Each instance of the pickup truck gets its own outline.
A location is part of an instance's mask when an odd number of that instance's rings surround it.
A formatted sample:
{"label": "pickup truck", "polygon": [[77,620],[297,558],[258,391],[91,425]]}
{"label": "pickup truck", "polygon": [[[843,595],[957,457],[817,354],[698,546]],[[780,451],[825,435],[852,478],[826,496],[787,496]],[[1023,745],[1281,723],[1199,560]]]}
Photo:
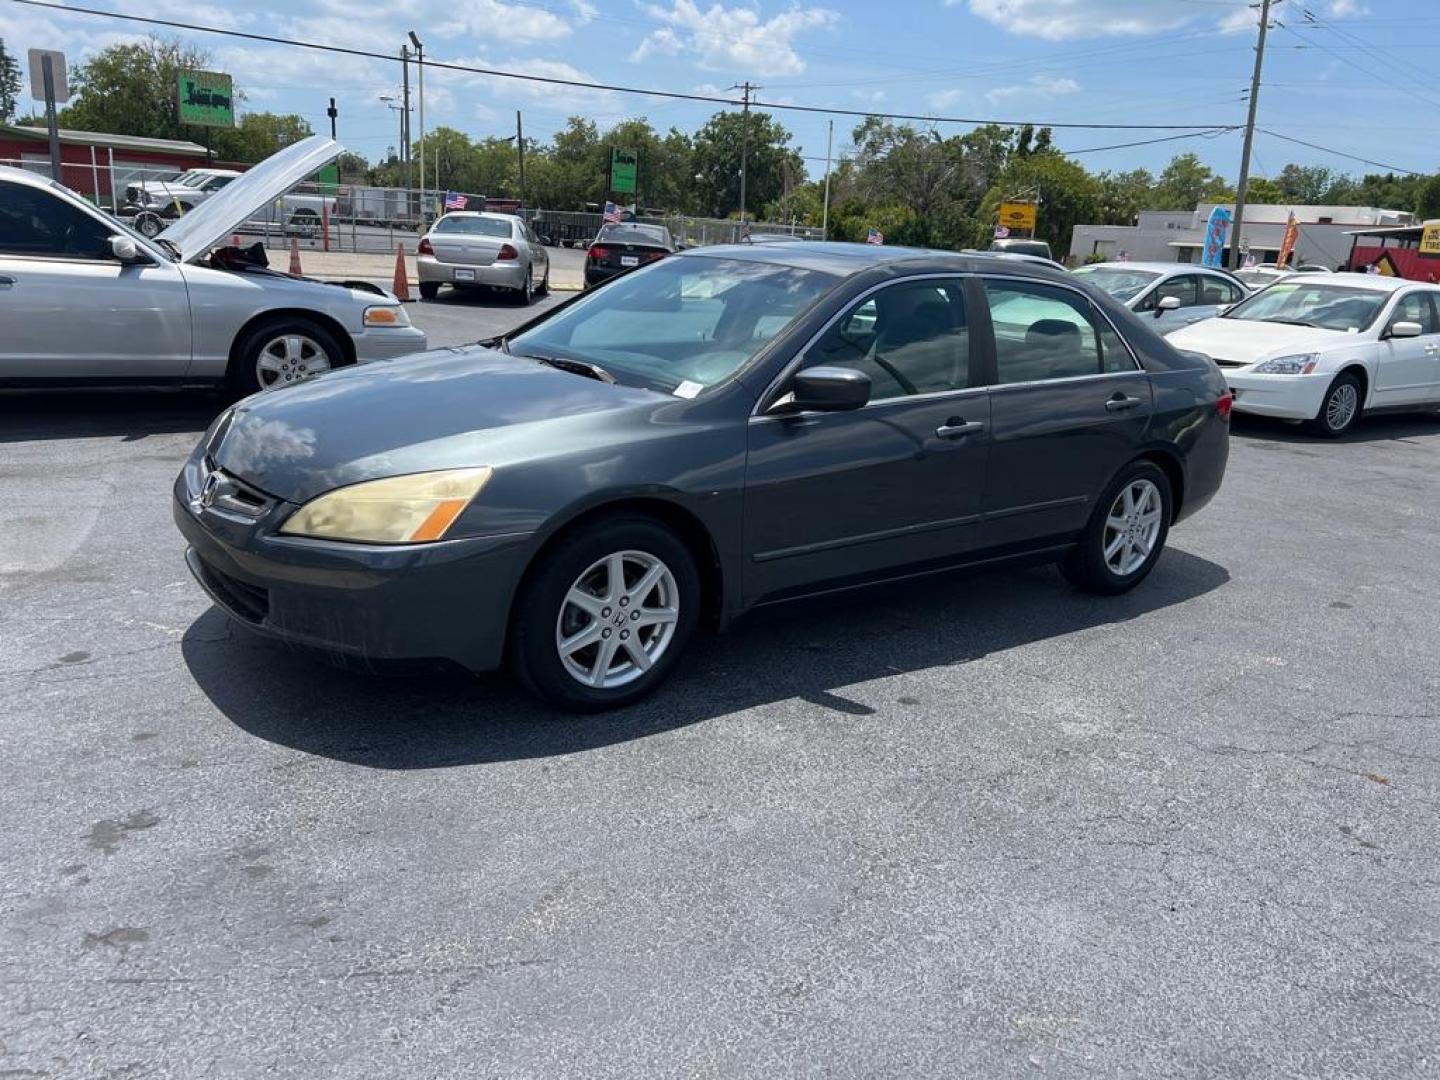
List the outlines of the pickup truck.
{"label": "pickup truck", "polygon": [[[133,219],[133,227],[145,237],[154,238],[174,221],[243,174],[233,170],[196,167],[168,181],[148,180],[128,184],[125,191],[125,204],[117,216]],[[262,229],[268,226],[281,226],[285,232],[312,235],[320,230],[326,209],[333,217],[337,201],[332,197],[315,194],[289,193],[276,200],[245,223],[247,228]]]}

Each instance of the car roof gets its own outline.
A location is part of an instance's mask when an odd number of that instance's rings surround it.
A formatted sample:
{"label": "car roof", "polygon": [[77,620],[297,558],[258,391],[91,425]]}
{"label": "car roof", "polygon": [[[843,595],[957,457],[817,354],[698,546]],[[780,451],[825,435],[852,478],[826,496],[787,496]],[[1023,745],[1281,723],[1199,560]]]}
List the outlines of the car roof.
{"label": "car roof", "polygon": [[1229,277],[1231,272],[1222,268],[1210,267],[1194,264],[1182,263],[1126,261],[1108,261],[1075,268],[1078,270],[1100,268],[1132,269],[1146,272],[1167,273],[1211,273]]}
{"label": "car roof", "polygon": [[9,166],[0,166],[0,179],[32,187],[49,189],[55,186],[49,177],[26,169]]}
{"label": "car roof", "polygon": [[1324,275],[1317,274],[1291,275],[1293,277],[1302,277],[1307,286],[1335,286],[1364,289],[1378,292],[1391,293],[1408,286],[1420,287],[1440,291],[1437,286],[1409,279],[1376,274],[1357,273],[1348,272],[1334,272]]}
{"label": "car roof", "polygon": [[997,269],[1012,274],[1018,271],[1044,279],[1063,281],[1070,279],[1068,271],[1042,263],[1005,257],[1000,252],[967,253],[939,250],[853,243],[796,240],[755,245],[743,244],[705,246],[682,253],[682,257],[720,257],[743,261],[783,265],[848,277],[876,267],[889,267],[918,272],[972,272]]}
{"label": "car roof", "polygon": [[520,220],[519,215],[488,211],[455,210],[457,211],[448,211],[441,215],[441,219],[446,218],[486,218],[511,222]]}

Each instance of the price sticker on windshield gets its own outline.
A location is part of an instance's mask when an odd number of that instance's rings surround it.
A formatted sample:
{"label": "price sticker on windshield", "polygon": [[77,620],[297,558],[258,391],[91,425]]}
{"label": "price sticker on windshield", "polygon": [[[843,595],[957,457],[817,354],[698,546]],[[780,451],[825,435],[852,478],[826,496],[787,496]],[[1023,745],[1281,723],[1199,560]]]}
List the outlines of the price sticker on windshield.
{"label": "price sticker on windshield", "polygon": [[693,381],[687,380],[680,383],[673,392],[674,396],[688,399],[692,399],[698,395],[704,388],[702,384]]}

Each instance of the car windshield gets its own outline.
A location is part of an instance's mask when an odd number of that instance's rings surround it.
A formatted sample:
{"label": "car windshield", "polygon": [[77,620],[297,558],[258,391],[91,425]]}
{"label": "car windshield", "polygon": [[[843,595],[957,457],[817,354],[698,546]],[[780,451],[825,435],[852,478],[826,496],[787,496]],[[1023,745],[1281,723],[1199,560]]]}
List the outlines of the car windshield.
{"label": "car windshield", "polygon": [[1291,279],[1276,284],[1233,307],[1223,318],[1291,324],[1345,332],[1363,331],[1372,324],[1387,299],[1387,294],[1376,291]]}
{"label": "car windshield", "polygon": [[437,233],[475,235],[509,239],[512,235],[512,225],[508,220],[497,218],[446,216],[437,221],[433,231]]}
{"label": "car windshield", "polygon": [[703,256],[666,259],[616,279],[507,343],[512,354],[580,361],[602,367],[619,382],[692,396],[732,375],[837,281],[832,275],[794,267]]}
{"label": "car windshield", "polygon": [[1161,275],[1155,272],[1112,267],[1089,266],[1077,268],[1074,273],[1119,300],[1127,301],[1133,298]]}

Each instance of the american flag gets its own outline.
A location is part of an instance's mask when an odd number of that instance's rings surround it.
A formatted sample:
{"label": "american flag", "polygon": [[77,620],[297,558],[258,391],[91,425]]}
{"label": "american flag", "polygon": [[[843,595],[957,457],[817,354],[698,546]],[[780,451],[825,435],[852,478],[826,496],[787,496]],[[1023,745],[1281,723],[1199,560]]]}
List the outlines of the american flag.
{"label": "american flag", "polygon": [[884,235],[879,229],[871,227],[867,231],[866,243],[870,245],[884,245]]}
{"label": "american flag", "polygon": [[994,232],[994,239],[1005,239],[1009,237],[1009,228],[1003,225],[996,225]]}
{"label": "american flag", "polygon": [[608,201],[605,204],[602,219],[603,223],[620,223],[622,220],[622,209],[618,204]]}
{"label": "american flag", "polygon": [[444,203],[444,208],[446,211],[457,210],[463,210],[467,204],[467,198],[464,194],[455,192],[447,192]]}

